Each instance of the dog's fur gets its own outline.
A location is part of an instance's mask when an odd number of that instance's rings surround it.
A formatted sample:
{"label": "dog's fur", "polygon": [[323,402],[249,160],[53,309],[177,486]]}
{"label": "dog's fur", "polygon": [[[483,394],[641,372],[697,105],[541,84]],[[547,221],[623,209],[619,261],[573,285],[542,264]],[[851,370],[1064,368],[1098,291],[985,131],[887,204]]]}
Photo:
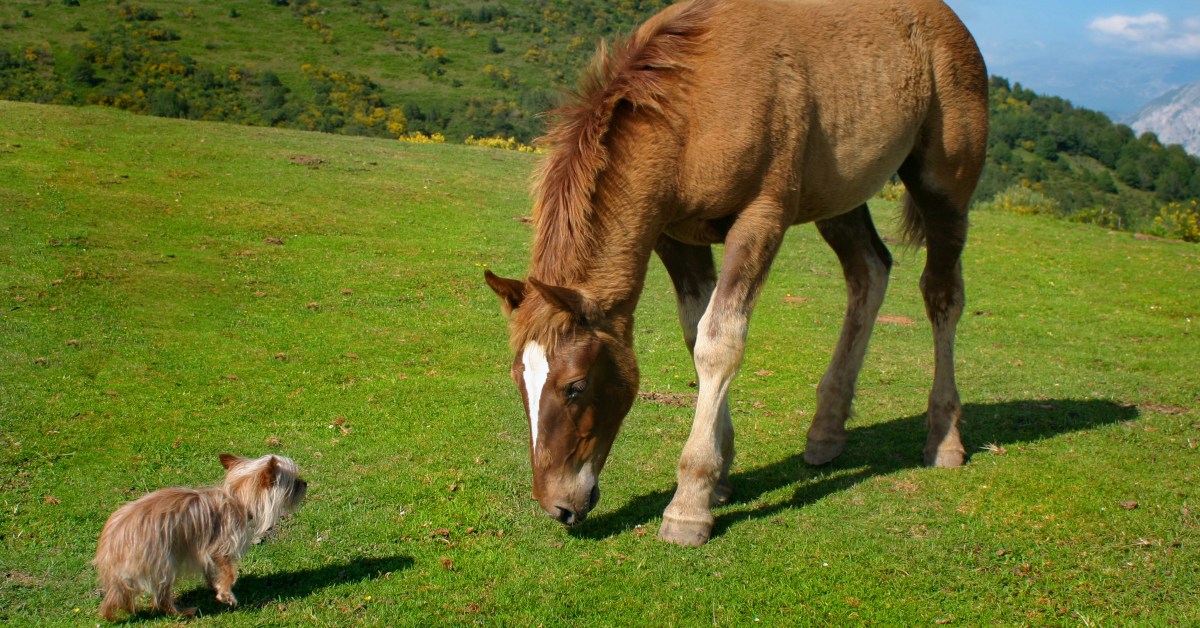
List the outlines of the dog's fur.
{"label": "dog's fur", "polygon": [[172,589],[176,577],[189,570],[201,573],[216,592],[216,599],[233,607],[238,603],[231,589],[237,577],[236,563],[281,517],[297,509],[308,488],[292,459],[273,455],[252,459],[222,453],[220,459],[227,472],[223,486],[196,489],[186,488],[163,488],[122,506],[109,517],[101,534],[94,562],[105,597],[100,607],[100,615],[110,622],[121,608],[132,614],[142,591],[152,595],[155,608],[170,615],[194,615],[196,608],[178,609],[174,603]]}

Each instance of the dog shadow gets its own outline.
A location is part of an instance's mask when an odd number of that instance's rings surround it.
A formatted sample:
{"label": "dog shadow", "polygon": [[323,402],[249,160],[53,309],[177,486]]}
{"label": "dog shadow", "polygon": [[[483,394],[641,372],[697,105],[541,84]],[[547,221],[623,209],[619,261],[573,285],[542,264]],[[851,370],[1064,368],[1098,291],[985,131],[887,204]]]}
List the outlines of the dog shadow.
{"label": "dog shadow", "polygon": [[[920,414],[869,426],[849,428],[845,452],[833,462],[817,467],[805,463],[800,452],[773,463],[731,475],[733,495],[729,503],[714,507],[715,523],[711,538],[716,538],[737,522],[776,516],[779,512],[812,504],[829,495],[846,490],[863,481],[907,469],[922,467],[926,427],[925,414]],[[971,452],[993,445],[1002,447],[1133,420],[1140,416],[1137,407],[1101,400],[1056,399],[964,405],[962,426],[970,463]],[[635,497],[617,509],[591,517],[568,531],[573,537],[596,540],[611,537],[631,530],[661,516],[674,493],[673,487]],[[796,488],[789,498],[769,503],[759,503],[763,495],[792,485]]]}
{"label": "dog shadow", "polygon": [[[251,574],[239,577],[233,589],[241,607],[260,607],[286,600],[303,598],[321,589],[331,586],[373,579],[383,574],[412,568],[414,559],[405,555],[379,558],[363,558],[347,562],[300,570],[259,575]],[[195,607],[199,616],[218,614],[237,610],[216,601],[214,591],[202,584],[180,595],[176,603],[180,608]],[[162,616],[155,613],[142,611],[134,619],[148,619]]]}

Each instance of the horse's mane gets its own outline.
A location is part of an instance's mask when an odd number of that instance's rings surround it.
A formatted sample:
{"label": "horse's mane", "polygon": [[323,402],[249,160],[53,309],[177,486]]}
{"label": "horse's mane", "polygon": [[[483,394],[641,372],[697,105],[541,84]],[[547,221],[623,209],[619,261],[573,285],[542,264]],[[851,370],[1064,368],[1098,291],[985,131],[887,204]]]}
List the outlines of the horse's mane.
{"label": "horse's mane", "polygon": [[584,263],[596,250],[593,200],[599,175],[609,164],[609,152],[606,145],[620,103],[661,112],[664,108],[664,98],[686,66],[687,53],[705,36],[707,22],[715,3],[710,0],[699,0],[678,8],[673,13],[647,22],[625,41],[610,49],[602,43],[575,91],[564,106],[552,112],[553,122],[542,142],[550,148],[538,171],[533,188],[535,236],[531,274],[549,283],[562,284],[583,278]]}

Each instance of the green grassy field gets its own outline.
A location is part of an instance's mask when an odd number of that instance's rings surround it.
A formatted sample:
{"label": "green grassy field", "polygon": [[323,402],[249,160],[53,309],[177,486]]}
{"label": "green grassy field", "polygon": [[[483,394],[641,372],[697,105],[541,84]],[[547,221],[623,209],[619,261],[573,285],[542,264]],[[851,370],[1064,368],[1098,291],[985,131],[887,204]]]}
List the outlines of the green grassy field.
{"label": "green grassy field", "polygon": [[[536,156],[462,146],[430,145],[138,117],[110,110],[0,104],[0,623],[94,624],[99,597],[90,561],[103,520],[120,504],[157,487],[219,482],[219,452],[293,456],[311,484],[305,507],[243,561],[236,611],[227,611],[194,581],[179,588],[183,603],[201,608],[195,625],[426,625],[431,623],[520,625],[881,624],[1192,624],[1200,622],[1200,372],[1200,248],[1041,218],[977,211],[964,263],[970,301],[957,344],[969,465],[957,471],[920,468],[932,350],[917,287],[923,254],[899,249],[891,290],[864,369],[847,452],[828,467],[808,468],[800,458],[818,380],[839,330],[845,294],[836,260],[810,226],[794,229],[759,302],[733,403],[738,439],[733,502],[718,509],[714,539],[701,549],[679,549],[654,538],[690,421],[691,370],[664,271],[653,265],[639,313],[638,343],[646,397],[634,406],[601,479],[604,498],[586,523],[568,530],[544,516],[530,498],[526,421],[510,380],[505,323],[481,270],[519,277],[527,266],[526,186]],[[876,220],[890,233],[893,208],[879,201]]]}

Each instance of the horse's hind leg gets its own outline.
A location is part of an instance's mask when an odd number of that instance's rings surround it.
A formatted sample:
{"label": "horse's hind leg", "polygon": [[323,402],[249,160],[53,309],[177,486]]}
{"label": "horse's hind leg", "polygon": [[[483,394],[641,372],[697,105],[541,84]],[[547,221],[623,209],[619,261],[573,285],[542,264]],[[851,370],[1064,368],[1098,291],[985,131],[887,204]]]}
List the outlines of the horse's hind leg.
{"label": "horse's hind leg", "polygon": [[924,173],[917,159],[911,157],[899,171],[909,191],[905,211],[909,231],[925,241],[927,253],[925,267],[920,283],[928,318],[932,324],[935,354],[934,380],[928,403],[927,415],[929,432],[924,452],[924,461],[927,466],[955,467],[963,464],[966,455],[959,431],[962,407],[955,381],[954,348],[956,329],[965,305],[965,299],[961,260],[967,232],[967,205],[975,180],[969,177],[970,185],[958,185],[956,194],[942,191],[956,189],[949,181],[940,187],[929,184],[934,178],[927,169]]}
{"label": "horse's hind leg", "polygon": [[[716,276],[711,247],[685,244],[663,235],[656,245],[655,250],[668,272],[676,292],[679,319],[689,353],[694,356],[699,322],[707,307],[716,284]],[[723,467],[713,495],[713,503],[725,503],[730,498],[732,490],[728,475],[728,471],[734,456],[734,438],[727,398],[722,400],[718,414],[718,428],[721,432],[722,454]]]}
{"label": "horse's hind leg", "polygon": [[926,265],[920,281],[927,314],[932,324],[935,349],[935,372],[927,410],[929,432],[924,453],[925,465],[954,468],[966,460],[959,430],[962,408],[954,376],[954,346],[956,327],[965,305],[961,258],[968,229],[967,210],[984,164],[988,130],[987,72],[980,54],[964,31],[962,38],[947,38],[934,47],[934,99],[913,151],[897,171],[908,190],[904,208],[905,231],[910,242],[926,244]]}
{"label": "horse's hind leg", "polygon": [[838,256],[845,277],[848,303],[840,337],[829,365],[817,389],[817,410],[808,433],[804,459],[810,464],[819,465],[831,461],[843,451],[847,436],[845,424],[850,414],[857,380],[876,318],[884,297],[893,258],[877,233],[865,203],[849,213],[815,223],[821,235]]}

